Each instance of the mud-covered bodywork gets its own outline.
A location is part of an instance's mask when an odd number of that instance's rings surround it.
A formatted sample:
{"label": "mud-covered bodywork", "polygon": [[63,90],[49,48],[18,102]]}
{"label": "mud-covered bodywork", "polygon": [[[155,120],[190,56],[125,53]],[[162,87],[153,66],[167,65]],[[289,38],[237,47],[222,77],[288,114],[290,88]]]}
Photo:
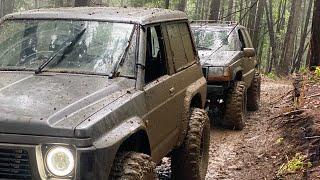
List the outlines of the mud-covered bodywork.
{"label": "mud-covered bodywork", "polygon": [[[206,100],[206,81],[203,76],[186,15],[181,12],[157,9],[111,8],[87,8],[68,8],[35,10],[5,16],[0,22],[0,179],[48,179],[52,178],[65,179],[107,179],[117,152],[122,151],[136,151],[150,155],[154,162],[158,162],[175,148],[181,146],[187,131],[189,106],[203,108]],[[48,160],[52,151],[68,152],[68,163],[73,162],[73,169],[65,176],[50,170],[52,162]],[[12,166],[7,166],[1,155],[7,153],[13,153]],[[149,49],[150,41],[161,40],[153,49]],[[176,41],[177,30],[183,32],[180,41]],[[174,58],[182,54],[183,58],[178,61]],[[160,64],[151,64],[157,60],[161,60]],[[153,72],[161,69],[161,64],[164,70],[157,72]],[[174,46],[174,41],[181,46]],[[11,32],[13,26],[15,31]]]}
{"label": "mud-covered bodywork", "polygon": [[[203,69],[204,74],[208,82],[208,93],[222,95],[226,89],[230,87],[232,81],[240,80],[246,82],[247,89],[251,84],[255,69],[257,65],[251,40],[245,27],[234,24],[217,24],[198,22],[191,24],[195,39],[198,48],[198,52]],[[250,50],[250,54],[246,53]]]}

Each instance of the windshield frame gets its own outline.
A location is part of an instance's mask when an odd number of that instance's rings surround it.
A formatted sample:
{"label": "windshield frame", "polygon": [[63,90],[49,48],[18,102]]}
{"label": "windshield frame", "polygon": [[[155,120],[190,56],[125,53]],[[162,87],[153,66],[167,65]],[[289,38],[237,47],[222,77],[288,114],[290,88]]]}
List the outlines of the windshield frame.
{"label": "windshield frame", "polygon": [[[78,21],[97,22],[114,23],[129,24],[133,25],[132,31],[131,34],[137,33],[135,41],[132,36],[129,37],[128,44],[132,44],[135,43],[135,56],[136,58],[139,50],[139,30],[140,24],[136,22],[131,21],[119,20],[99,20],[92,18],[93,19],[85,18],[46,18],[19,18],[7,15],[1,18],[0,19],[0,25],[8,21],[22,21],[26,20],[35,21]],[[131,79],[137,79],[137,74],[136,69],[137,59],[135,59],[134,62],[135,66],[133,67],[134,71],[134,76],[125,76],[118,73],[119,68],[116,68],[112,67],[112,74],[118,74],[117,76],[113,76],[109,74],[105,73],[92,72],[86,71],[82,71],[62,70],[58,70],[43,68],[42,73],[48,72],[55,73],[75,74],[94,75],[103,76],[107,76],[111,78],[118,77],[123,77]],[[10,68],[0,67],[0,71],[20,71],[33,72],[37,69],[29,68]],[[126,56],[129,53],[125,53],[125,57]],[[131,43],[133,39],[135,42]],[[125,58],[124,56],[124,62],[126,59],[126,57]],[[119,65],[119,62],[115,63]],[[121,59],[118,60],[121,61]],[[116,71],[118,72],[113,72]]]}

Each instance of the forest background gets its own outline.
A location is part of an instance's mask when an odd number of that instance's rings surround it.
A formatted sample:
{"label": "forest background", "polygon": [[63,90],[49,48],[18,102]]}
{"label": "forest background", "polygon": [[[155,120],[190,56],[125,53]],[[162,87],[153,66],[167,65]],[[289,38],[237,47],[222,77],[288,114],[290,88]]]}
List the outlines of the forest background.
{"label": "forest background", "polygon": [[172,9],[185,11],[191,20],[232,21],[233,24],[240,24],[246,26],[250,33],[260,64],[260,70],[270,76],[285,76],[295,72],[301,72],[320,66],[320,0],[0,0],[0,18],[9,13],[41,8],[67,7],[80,6],[104,6],[133,7],[151,7]]}

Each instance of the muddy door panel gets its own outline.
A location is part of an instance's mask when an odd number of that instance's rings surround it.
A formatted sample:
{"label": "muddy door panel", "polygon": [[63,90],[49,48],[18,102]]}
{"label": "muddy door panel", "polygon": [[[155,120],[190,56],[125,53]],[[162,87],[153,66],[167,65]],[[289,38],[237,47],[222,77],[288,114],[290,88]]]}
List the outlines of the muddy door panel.
{"label": "muddy door panel", "polygon": [[[149,112],[147,118],[147,127],[150,140],[150,144],[154,154],[153,158],[157,159],[162,156],[165,156],[168,151],[174,146],[175,140],[175,130],[177,126],[177,118],[176,103],[175,98],[176,90],[170,76],[166,75],[155,81],[149,84],[145,88],[146,99],[146,103]],[[170,137],[170,142],[164,140]]]}
{"label": "muddy door panel", "polygon": [[[246,85],[248,88],[251,84],[251,80],[252,80],[254,76],[255,64],[255,57],[249,57],[245,58],[246,62],[243,63],[245,68],[244,74],[243,74]],[[250,36],[249,35],[246,29],[241,29],[241,31],[243,35],[246,46],[246,48],[253,48],[253,47]]]}

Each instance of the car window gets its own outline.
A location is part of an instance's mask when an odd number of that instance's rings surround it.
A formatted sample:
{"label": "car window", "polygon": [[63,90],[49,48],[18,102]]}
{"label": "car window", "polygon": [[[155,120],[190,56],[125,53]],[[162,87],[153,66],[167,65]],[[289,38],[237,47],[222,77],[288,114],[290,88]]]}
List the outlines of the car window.
{"label": "car window", "polygon": [[246,44],[244,38],[244,36],[241,30],[238,30],[238,32],[240,43],[241,49],[242,51],[245,47],[246,49]]}
{"label": "car window", "polygon": [[191,35],[190,34],[189,28],[187,24],[188,23],[182,23],[180,24],[179,25],[180,32],[182,39],[182,41],[185,53],[186,53],[187,61],[189,63],[191,63],[195,61],[196,57],[194,50],[192,39]]}
{"label": "car window", "polygon": [[167,27],[167,31],[170,45],[172,54],[173,62],[174,62],[175,70],[178,71],[186,65],[188,61],[187,60],[183,45],[181,44],[182,40],[182,39],[179,28],[179,24],[168,24]]}
{"label": "car window", "polygon": [[146,54],[145,75],[145,82],[146,84],[153,81],[166,74],[167,74],[167,65],[165,55],[162,31],[161,30],[160,26],[153,26],[147,28],[147,35]]}
{"label": "car window", "polygon": [[[6,20],[0,26],[0,68],[16,70],[23,69],[35,70],[46,60],[54,56],[54,60],[44,69],[48,71],[98,74],[110,74],[114,68],[124,58],[124,55],[131,55],[135,50],[135,42],[131,42],[132,37],[137,37],[133,33],[135,29],[133,24],[118,23],[110,22],[84,21],[62,20]],[[130,60],[134,61],[134,58],[126,58],[129,60],[121,63],[129,66],[123,66],[119,67],[120,75],[134,77],[134,62],[128,62]],[[71,41],[76,39],[77,35],[81,34],[82,31],[83,33],[76,41],[72,49],[63,54],[63,50]],[[130,50],[126,47],[130,45]]]}
{"label": "car window", "polygon": [[248,32],[246,30],[242,29],[241,31],[244,36],[244,39],[246,44],[246,48],[253,48],[253,47],[250,36]]}
{"label": "car window", "polygon": [[200,51],[234,51],[239,49],[238,44],[235,44],[239,41],[234,37],[238,37],[237,35],[235,36],[235,33],[231,32],[232,30],[228,28],[219,28],[213,27],[215,28],[197,27],[193,27],[193,31],[196,45],[197,45],[197,49]]}

